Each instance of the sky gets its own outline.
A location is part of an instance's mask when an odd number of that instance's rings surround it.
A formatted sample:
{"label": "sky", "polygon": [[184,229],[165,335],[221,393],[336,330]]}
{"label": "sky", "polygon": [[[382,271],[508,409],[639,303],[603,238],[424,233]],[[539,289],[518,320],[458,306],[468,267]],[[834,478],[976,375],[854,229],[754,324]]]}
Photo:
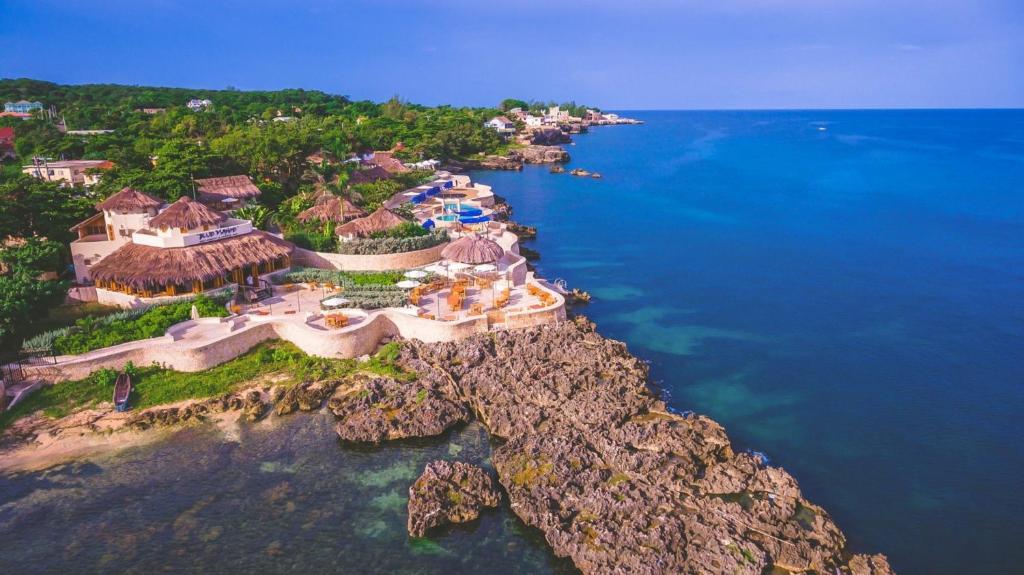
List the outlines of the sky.
{"label": "sky", "polygon": [[495,105],[507,97],[575,102],[612,109],[1024,107],[1024,0],[378,0],[275,2],[260,0],[0,0],[0,77],[28,77],[64,83],[104,83],[242,89],[308,88],[379,102],[394,95],[421,104]]}

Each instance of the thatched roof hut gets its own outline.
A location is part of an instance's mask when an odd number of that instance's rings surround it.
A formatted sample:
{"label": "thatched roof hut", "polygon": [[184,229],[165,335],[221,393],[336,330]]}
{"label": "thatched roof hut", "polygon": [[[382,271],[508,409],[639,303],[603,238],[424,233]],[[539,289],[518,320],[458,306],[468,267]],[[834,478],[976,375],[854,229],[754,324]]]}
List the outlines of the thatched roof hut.
{"label": "thatched roof hut", "polygon": [[342,225],[336,229],[336,233],[341,236],[352,236],[365,237],[375,232],[388,230],[406,221],[408,221],[386,208],[381,207],[368,216],[356,219]]}
{"label": "thatched roof hut", "polygon": [[356,185],[370,183],[385,179],[391,179],[392,175],[389,171],[382,167],[377,165],[373,165],[363,169],[358,169],[351,174],[348,181],[348,185]]}
{"label": "thatched roof hut", "polygon": [[291,254],[293,247],[290,243],[264,232],[255,231],[243,235],[198,245],[179,248],[161,248],[132,243],[124,245],[94,265],[89,271],[94,281],[101,282],[115,282],[137,289],[210,280],[223,277],[230,272],[237,269],[248,270],[251,266],[274,263]]}
{"label": "thatched roof hut", "polygon": [[156,209],[163,205],[163,202],[145,193],[130,187],[126,187],[117,192],[95,206],[97,210],[128,212],[143,212],[152,209]]}
{"label": "thatched roof hut", "polygon": [[366,211],[356,206],[349,200],[328,194],[323,194],[316,205],[298,214],[296,218],[299,222],[319,221],[324,222],[329,221],[340,223],[359,217],[367,216]]}
{"label": "thatched roof hut", "polygon": [[197,190],[204,201],[222,201],[227,198],[233,198],[239,200],[249,199],[260,195],[261,191],[255,185],[247,175],[235,175],[232,176],[196,179]]}
{"label": "thatched roof hut", "polygon": [[227,219],[225,215],[187,197],[183,196],[166,209],[151,219],[149,225],[154,228],[166,229],[170,228],[189,229],[194,229],[206,226],[216,225]]}
{"label": "thatched roof hut", "polygon": [[378,166],[392,174],[411,172],[410,168],[406,167],[400,160],[394,157],[393,152],[374,151],[371,158],[366,163]]}
{"label": "thatched roof hut", "polygon": [[468,264],[477,264],[492,263],[503,257],[504,249],[495,241],[474,234],[464,236],[452,242],[442,250],[441,255],[445,259]]}

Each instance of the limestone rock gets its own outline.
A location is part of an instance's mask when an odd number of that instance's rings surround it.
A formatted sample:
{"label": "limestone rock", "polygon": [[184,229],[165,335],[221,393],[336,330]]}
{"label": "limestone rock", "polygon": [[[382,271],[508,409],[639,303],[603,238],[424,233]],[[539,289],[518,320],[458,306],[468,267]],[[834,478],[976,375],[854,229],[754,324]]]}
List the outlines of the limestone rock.
{"label": "limestone rock", "polygon": [[527,145],[527,146],[515,149],[509,153],[509,157],[527,164],[552,164],[568,162],[570,158],[569,154],[562,147],[555,145]]}
{"label": "limestone rock", "polygon": [[884,558],[848,555],[845,538],[826,511],[804,499],[795,480],[782,469],[768,466],[762,458],[735,451],[721,426],[704,416],[674,414],[646,387],[647,365],[631,356],[623,343],[602,338],[584,317],[557,324],[474,336],[459,341],[430,344],[411,342],[402,347],[400,363],[419,374],[418,383],[468,405],[493,435],[505,440],[491,457],[515,513],[527,523],[542,530],[557,555],[568,557],[585,573],[761,573],[776,568],[797,572],[887,574]]}
{"label": "limestone rock", "polygon": [[348,441],[377,443],[387,440],[438,435],[454,425],[468,421],[469,413],[466,406],[446,398],[434,388],[400,382],[390,378],[378,377],[367,382],[361,390],[330,401],[328,407],[339,419],[336,430],[340,438]]}
{"label": "limestone rock", "polygon": [[423,537],[430,528],[450,523],[461,523],[475,520],[483,507],[496,507],[500,501],[500,495],[492,478],[484,469],[467,463],[439,460],[427,464],[423,473],[410,488],[408,508],[408,532],[415,537]]}

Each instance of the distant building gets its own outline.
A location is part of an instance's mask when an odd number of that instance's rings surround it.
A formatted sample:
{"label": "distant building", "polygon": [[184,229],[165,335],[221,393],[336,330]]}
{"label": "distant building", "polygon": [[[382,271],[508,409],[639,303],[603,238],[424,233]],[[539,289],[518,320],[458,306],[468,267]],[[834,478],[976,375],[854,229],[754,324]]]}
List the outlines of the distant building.
{"label": "distant building", "polygon": [[153,115],[165,112],[166,108],[147,107],[142,109],[138,110],[144,114]]}
{"label": "distant building", "polygon": [[205,110],[210,108],[213,104],[212,100],[206,99],[192,99],[185,105],[190,109],[196,112]]}
{"label": "distant building", "polygon": [[544,123],[544,119],[540,117],[534,116],[527,113],[522,119],[526,126],[530,128],[534,128],[541,127]]}
{"label": "distant building", "polygon": [[106,160],[83,160],[55,161],[51,162],[41,159],[36,159],[33,165],[23,165],[23,173],[36,177],[45,181],[58,182],[63,186],[69,186],[73,187],[82,186],[89,187],[99,182],[100,176],[95,170],[103,170],[111,168],[113,164]]}
{"label": "distant building", "polygon": [[485,122],[485,127],[496,130],[500,134],[505,136],[514,134],[516,129],[515,123],[505,116],[497,116]]}
{"label": "distant building", "polygon": [[30,114],[37,110],[43,110],[43,104],[37,101],[31,102],[24,100],[14,102],[6,102],[4,105],[4,111],[8,112],[24,114]]}
{"label": "distant building", "polygon": [[86,130],[67,130],[65,133],[69,135],[84,136],[89,136],[109,134],[114,133],[114,130],[110,129],[90,129]]}
{"label": "distant building", "polygon": [[195,179],[199,200],[203,203],[220,210],[231,210],[243,207],[258,197],[262,193],[248,175],[235,175],[231,176]]}
{"label": "distant building", "polygon": [[2,161],[15,158],[16,154],[14,149],[15,139],[15,133],[13,128],[9,127],[0,127],[0,161]]}
{"label": "distant building", "polygon": [[18,118],[23,120],[27,120],[32,118],[34,116],[30,113],[14,112],[10,112],[4,111],[6,112],[0,112],[0,117],[11,117]]}
{"label": "distant building", "polygon": [[362,161],[368,165],[375,165],[380,167],[392,174],[403,173],[411,171],[399,159],[395,158],[392,152],[376,151]]}

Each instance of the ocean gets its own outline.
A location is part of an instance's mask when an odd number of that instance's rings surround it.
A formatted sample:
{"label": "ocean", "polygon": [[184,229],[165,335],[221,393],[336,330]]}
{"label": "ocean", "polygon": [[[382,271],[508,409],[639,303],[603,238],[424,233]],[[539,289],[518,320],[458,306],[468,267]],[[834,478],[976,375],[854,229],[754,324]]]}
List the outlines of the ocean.
{"label": "ocean", "polygon": [[641,126],[597,127],[567,148],[573,159],[566,167],[600,172],[601,180],[551,174],[546,167],[528,166],[521,172],[477,172],[473,176],[511,201],[516,221],[539,227],[538,239],[525,244],[541,253],[539,274],[591,292],[595,300],[581,311],[595,321],[604,335],[627,342],[631,351],[651,364],[651,374],[674,408],[707,414],[723,424],[737,446],[762,451],[797,478],[806,496],[832,513],[855,551],[886,553],[899,573],[1011,573],[1024,566],[1024,309],[1024,111],[725,111],[717,112],[622,112],[647,122]]}
{"label": "ocean", "polygon": [[[832,513],[856,552],[885,552],[898,573],[1011,573],[1024,564],[1024,442],[1024,189],[1024,111],[626,112],[647,122],[641,126],[600,127],[576,138],[570,165],[602,173],[601,180],[550,174],[546,167],[473,174],[512,202],[516,221],[539,227],[537,265],[542,275],[591,292],[595,301],[582,309],[606,336],[625,341],[633,353],[650,362],[654,383],[675,409],[702,412],[724,424],[737,448],[759,450],[796,476],[806,496]],[[522,524],[507,506],[419,541],[406,537],[407,488],[430,459],[453,458],[489,464],[490,442],[477,424],[431,439],[361,449],[339,446],[328,414],[301,414],[253,426],[244,424],[226,436],[210,426],[188,427],[162,442],[41,472],[0,476],[0,573],[15,574],[103,572],[304,573],[572,573],[572,566],[554,557],[537,531]]]}

